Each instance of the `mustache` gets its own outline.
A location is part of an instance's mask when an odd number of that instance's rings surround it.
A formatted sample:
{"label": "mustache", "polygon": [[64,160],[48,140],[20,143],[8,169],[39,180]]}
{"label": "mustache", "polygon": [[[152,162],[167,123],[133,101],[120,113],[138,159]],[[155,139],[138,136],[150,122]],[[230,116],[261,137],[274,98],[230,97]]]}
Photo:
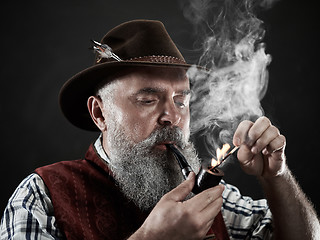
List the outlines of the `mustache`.
{"label": "mustache", "polygon": [[186,141],[184,140],[184,136],[182,130],[178,127],[171,127],[167,126],[165,127],[159,128],[155,130],[151,133],[149,137],[137,144],[138,147],[149,147],[154,145],[158,143],[167,142],[172,142],[180,148],[183,149],[186,145]]}

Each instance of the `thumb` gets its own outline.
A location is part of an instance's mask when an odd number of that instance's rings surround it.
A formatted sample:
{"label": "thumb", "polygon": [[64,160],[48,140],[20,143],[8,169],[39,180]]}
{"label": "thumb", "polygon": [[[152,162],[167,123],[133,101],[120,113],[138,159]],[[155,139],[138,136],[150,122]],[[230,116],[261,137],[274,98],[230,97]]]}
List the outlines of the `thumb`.
{"label": "thumb", "polygon": [[195,183],[195,174],[194,172],[190,172],[187,179],[175,188],[168,193],[167,193],[166,197],[177,202],[185,200],[185,199],[192,190],[193,187]]}

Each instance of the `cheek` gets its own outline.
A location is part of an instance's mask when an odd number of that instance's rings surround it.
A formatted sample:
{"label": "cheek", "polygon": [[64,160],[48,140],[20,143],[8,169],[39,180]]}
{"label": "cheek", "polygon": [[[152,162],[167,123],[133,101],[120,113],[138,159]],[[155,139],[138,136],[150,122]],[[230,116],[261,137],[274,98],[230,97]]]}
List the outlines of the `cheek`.
{"label": "cheek", "polygon": [[157,125],[157,118],[155,114],[146,114],[146,112],[133,111],[133,109],[127,113],[122,115],[121,122],[119,122],[123,127],[127,133],[128,136],[136,143],[140,142],[148,137],[156,127]]}
{"label": "cheek", "polygon": [[133,138],[135,142],[139,142],[148,138],[150,134],[154,131],[157,125],[157,121],[155,117],[150,116],[148,117],[137,117],[132,124],[133,134]]}
{"label": "cheek", "polygon": [[181,122],[182,123],[181,126],[180,126],[186,138],[186,140],[189,140],[190,134],[190,118],[189,114],[183,118]]}

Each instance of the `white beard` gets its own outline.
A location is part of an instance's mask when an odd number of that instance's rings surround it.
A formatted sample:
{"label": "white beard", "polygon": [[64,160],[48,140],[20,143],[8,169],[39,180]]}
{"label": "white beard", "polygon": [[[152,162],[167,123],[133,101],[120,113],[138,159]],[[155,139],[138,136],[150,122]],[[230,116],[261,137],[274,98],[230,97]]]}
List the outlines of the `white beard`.
{"label": "white beard", "polygon": [[110,147],[109,151],[110,167],[116,181],[121,190],[128,199],[133,201],[142,211],[149,211],[154,207],[161,197],[181,183],[184,179],[182,175],[181,170],[176,160],[169,151],[154,150],[155,143],[172,141],[181,148],[184,155],[193,169],[197,171],[200,167],[200,162],[197,156],[196,151],[192,143],[184,139],[181,129],[177,127],[165,127],[156,130],[146,139],[138,143],[133,143],[124,132],[122,127],[115,123],[109,123],[107,140]]}

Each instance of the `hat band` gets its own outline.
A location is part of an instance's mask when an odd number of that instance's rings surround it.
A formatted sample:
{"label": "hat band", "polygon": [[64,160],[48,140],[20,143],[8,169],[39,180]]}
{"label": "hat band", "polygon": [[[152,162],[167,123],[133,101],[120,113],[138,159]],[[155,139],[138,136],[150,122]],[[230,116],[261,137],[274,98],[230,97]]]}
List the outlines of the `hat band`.
{"label": "hat band", "polygon": [[[159,55],[152,55],[150,56],[144,56],[136,57],[128,59],[123,59],[118,62],[124,61],[129,62],[137,62],[156,63],[175,64],[187,64],[185,61],[176,57],[171,56]],[[99,64],[107,62],[114,62],[114,59],[112,58],[107,58],[99,57],[95,59],[95,64]]]}
{"label": "hat band", "polygon": [[159,55],[153,55],[149,56],[143,56],[139,57],[131,58],[125,61],[145,62],[161,63],[176,64],[186,64],[186,62],[185,61],[180,59],[176,57],[171,56]]}

